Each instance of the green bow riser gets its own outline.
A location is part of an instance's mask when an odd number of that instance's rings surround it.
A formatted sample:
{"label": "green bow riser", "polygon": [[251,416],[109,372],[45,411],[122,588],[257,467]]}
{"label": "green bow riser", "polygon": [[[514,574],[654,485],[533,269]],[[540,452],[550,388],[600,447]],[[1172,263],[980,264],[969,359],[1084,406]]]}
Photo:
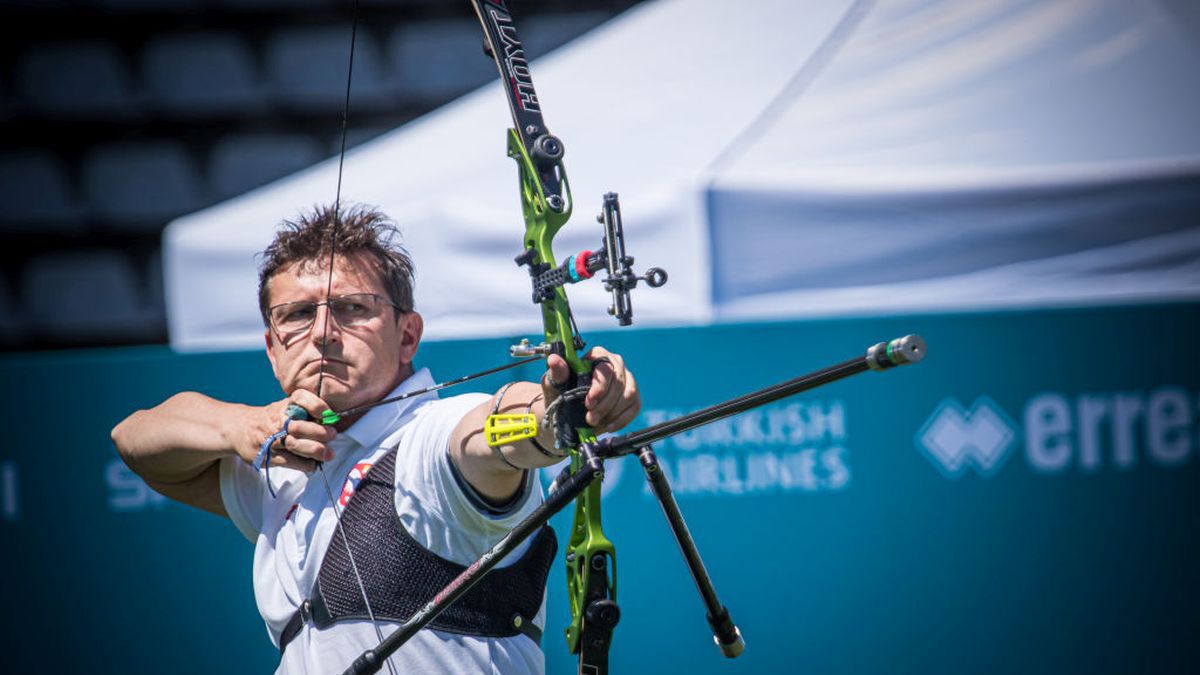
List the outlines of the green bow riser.
{"label": "green bow riser", "polygon": [[[570,653],[578,653],[584,610],[591,595],[596,594],[616,600],[616,570],[614,545],[603,533],[601,518],[601,483],[597,480],[576,500],[573,521],[567,547],[567,580],[572,619],[565,632]],[[530,155],[516,130],[508,129],[508,153],[517,163],[524,221],[526,225],[525,248],[535,252],[534,262],[555,266],[552,239],[568,220],[572,212],[569,184],[561,162],[556,167],[561,183],[565,205],[561,213],[548,208],[543,185]],[[562,286],[554,289],[552,298],[541,303],[546,344],[562,347],[560,352],[576,375],[589,375],[593,367],[577,353],[569,303]],[[579,443],[593,442],[597,437],[591,428],[581,426],[577,431]],[[581,464],[577,454],[572,453],[571,473],[579,472]],[[594,569],[592,563],[598,555],[604,556],[607,563],[598,570]]]}

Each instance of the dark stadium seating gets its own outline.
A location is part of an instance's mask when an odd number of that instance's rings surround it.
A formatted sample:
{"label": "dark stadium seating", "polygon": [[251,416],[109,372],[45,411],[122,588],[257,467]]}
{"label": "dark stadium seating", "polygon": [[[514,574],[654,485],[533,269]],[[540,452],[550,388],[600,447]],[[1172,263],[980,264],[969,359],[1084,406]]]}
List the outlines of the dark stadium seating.
{"label": "dark stadium seating", "polygon": [[68,233],[81,231],[83,210],[70,183],[67,167],[53,153],[42,150],[28,150],[0,156],[0,204],[5,205],[0,211],[0,233]]}
{"label": "dark stadium seating", "polygon": [[139,116],[139,101],[127,63],[115,44],[92,40],[33,45],[16,63],[15,79],[21,102],[31,113],[62,118],[128,118]]}
{"label": "dark stadium seating", "polygon": [[[265,46],[266,67],[275,100],[291,110],[309,110],[333,112],[340,110],[345,102],[351,28],[350,24],[280,29],[273,34]],[[395,90],[388,81],[377,46],[368,32],[360,31],[356,39],[352,88],[353,105],[358,109],[380,108]]]}
{"label": "dark stadium seating", "polygon": [[83,167],[83,184],[90,205],[113,229],[160,231],[164,223],[172,218],[200,208],[208,203],[208,190],[191,158],[182,145],[168,141],[104,145],[92,150],[85,159]]}
{"label": "dark stadium seating", "polygon": [[34,330],[64,342],[80,342],[143,338],[156,334],[162,319],[162,309],[148,304],[138,274],[125,256],[114,250],[92,250],[49,254],[30,261],[26,267],[22,281],[22,303]]}
{"label": "dark stadium seating", "polygon": [[496,65],[483,54],[481,33],[477,21],[466,19],[402,24],[391,33],[388,40],[388,55],[402,95],[408,98],[426,98],[434,100],[444,100],[496,79]]}
{"label": "dark stadium seating", "polygon": [[[160,241],[162,230],[172,219],[244,193],[318,163],[339,152],[354,0],[18,0],[0,4],[0,25],[6,29],[6,67],[0,75],[0,349],[165,340]],[[458,96],[496,80],[495,64],[481,53],[482,34],[466,3],[441,0],[361,0],[346,148],[374,139]],[[562,0],[529,0],[521,10],[522,34],[529,57],[537,58],[594,26],[635,0],[587,0],[586,9],[571,12]],[[47,305],[68,303],[72,317],[56,316]]]}
{"label": "dark stadium seating", "polygon": [[208,174],[218,198],[232,197],[310,166],[327,155],[320,143],[308,136],[293,134],[240,134],[221,138],[213,148],[208,166]]}
{"label": "dark stadium seating", "polygon": [[151,102],[166,111],[177,116],[199,117],[209,114],[226,114],[235,113],[248,116],[262,113],[267,107],[252,48],[246,41],[236,34],[225,32],[158,36],[151,39],[144,48],[142,56],[142,70]]}

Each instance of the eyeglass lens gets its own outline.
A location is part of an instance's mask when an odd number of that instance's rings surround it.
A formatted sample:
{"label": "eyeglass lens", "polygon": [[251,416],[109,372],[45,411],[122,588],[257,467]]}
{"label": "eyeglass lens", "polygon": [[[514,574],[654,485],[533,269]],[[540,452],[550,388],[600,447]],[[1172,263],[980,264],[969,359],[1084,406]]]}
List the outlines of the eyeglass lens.
{"label": "eyeglass lens", "polygon": [[299,302],[283,304],[271,309],[271,319],[277,330],[283,333],[290,333],[304,331],[311,327],[316,317],[318,306],[327,305],[335,320],[342,326],[358,326],[376,316],[382,303],[380,296],[373,294],[353,294],[330,299],[326,302]]}

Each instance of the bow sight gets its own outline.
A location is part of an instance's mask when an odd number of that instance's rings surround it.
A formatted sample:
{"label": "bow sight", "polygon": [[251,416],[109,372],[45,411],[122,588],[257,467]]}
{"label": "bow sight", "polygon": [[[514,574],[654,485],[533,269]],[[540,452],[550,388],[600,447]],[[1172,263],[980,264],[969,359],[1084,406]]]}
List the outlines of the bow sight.
{"label": "bow sight", "polygon": [[[630,292],[643,279],[651,287],[660,287],[666,283],[668,277],[665,270],[655,267],[648,269],[644,276],[639,276],[631,269],[635,258],[626,254],[623,229],[617,193],[609,192],[604,195],[603,209],[596,220],[604,226],[603,249],[596,252],[585,250],[568,257],[557,268],[545,263],[535,262],[538,253],[531,248],[514,258],[519,266],[528,266],[532,282],[534,304],[553,300],[554,289],[591,278],[600,270],[607,270],[608,276],[602,280],[606,289],[612,293],[612,303],[607,311],[618,320],[619,325],[626,326],[632,324],[632,308]],[[525,355],[514,348],[513,356]],[[561,145],[556,139],[555,144],[561,149]]]}

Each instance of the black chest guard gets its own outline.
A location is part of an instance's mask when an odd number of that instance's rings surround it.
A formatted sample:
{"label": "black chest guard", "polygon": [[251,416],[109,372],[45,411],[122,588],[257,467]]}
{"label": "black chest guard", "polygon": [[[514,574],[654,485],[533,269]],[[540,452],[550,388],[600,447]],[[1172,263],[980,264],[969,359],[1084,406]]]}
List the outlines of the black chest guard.
{"label": "black chest guard", "polygon": [[[314,595],[300,607],[283,631],[280,643],[281,654],[305,622],[321,629],[341,620],[370,620],[342,537],[345,532],[376,620],[400,623],[408,619],[467,568],[434,554],[413,539],[398,518],[394,503],[395,447],[364,476],[342,513],[341,527],[336,530],[321,565]],[[532,622],[542,603],[547,576],[557,550],[557,541],[552,528],[542,527],[523,556],[513,564],[490,572],[477,584],[431,622],[428,627],[448,632],[484,637],[512,637],[523,633],[538,642],[542,633]]]}

